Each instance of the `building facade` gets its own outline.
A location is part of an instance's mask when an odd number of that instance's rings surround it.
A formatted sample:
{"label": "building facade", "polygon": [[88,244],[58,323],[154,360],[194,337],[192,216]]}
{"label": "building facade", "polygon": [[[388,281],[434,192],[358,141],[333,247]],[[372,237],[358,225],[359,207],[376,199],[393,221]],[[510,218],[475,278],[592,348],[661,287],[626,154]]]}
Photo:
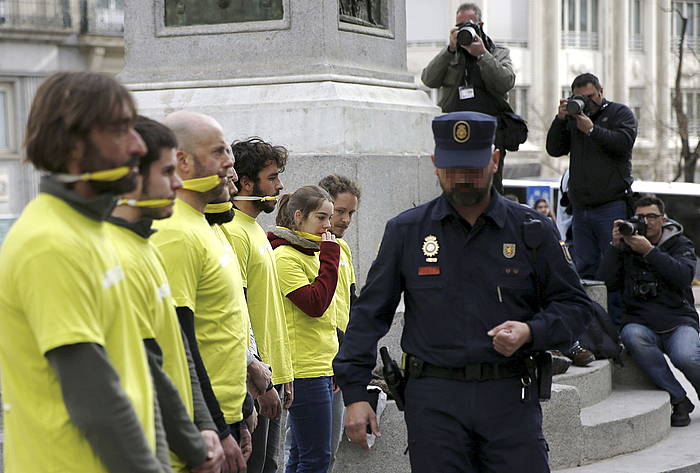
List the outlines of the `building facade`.
{"label": "building facade", "polygon": [[[505,171],[506,177],[559,176],[568,166],[568,158],[550,158],[545,151],[546,132],[556,112],[559,98],[569,96],[572,79],[582,72],[592,72],[600,78],[607,99],[629,105],[638,117],[639,131],[633,155],[633,170],[636,178],[647,180],[670,180],[675,175],[679,154],[677,129],[671,103],[677,67],[681,24],[679,12],[688,18],[682,80],[684,107],[689,119],[692,147],[700,134],[700,80],[698,59],[691,49],[700,45],[700,0],[482,0],[473,2],[481,5],[485,32],[497,42],[510,48],[517,83],[508,98],[514,109],[528,120],[531,135],[518,153],[509,153]],[[407,0],[408,66],[419,84],[422,69],[447,43],[449,29],[454,25],[455,12],[462,2],[458,0]],[[437,91],[425,89],[437,103]]]}
{"label": "building facade", "polygon": [[31,166],[24,164],[22,145],[24,130],[32,99],[39,84],[50,73],[61,70],[91,70],[116,74],[123,68],[123,0],[0,0],[0,241],[9,225],[31,198],[36,194],[38,175]]}

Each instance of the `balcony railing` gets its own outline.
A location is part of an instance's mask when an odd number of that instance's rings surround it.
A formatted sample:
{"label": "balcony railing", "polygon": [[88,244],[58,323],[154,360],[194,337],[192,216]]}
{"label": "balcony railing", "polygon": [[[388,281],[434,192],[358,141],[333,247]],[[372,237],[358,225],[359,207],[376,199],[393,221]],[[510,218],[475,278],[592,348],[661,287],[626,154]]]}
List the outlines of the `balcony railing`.
{"label": "balcony railing", "polygon": [[629,38],[629,50],[638,51],[642,51],[643,49],[643,39],[642,35],[638,34],[632,34]]}
{"label": "balcony railing", "polygon": [[599,36],[597,32],[572,32],[562,31],[562,48],[592,49],[597,50],[599,46]]}
{"label": "balcony railing", "polygon": [[73,25],[70,9],[70,0],[0,0],[0,31],[4,29],[41,30],[61,30],[70,29]]}

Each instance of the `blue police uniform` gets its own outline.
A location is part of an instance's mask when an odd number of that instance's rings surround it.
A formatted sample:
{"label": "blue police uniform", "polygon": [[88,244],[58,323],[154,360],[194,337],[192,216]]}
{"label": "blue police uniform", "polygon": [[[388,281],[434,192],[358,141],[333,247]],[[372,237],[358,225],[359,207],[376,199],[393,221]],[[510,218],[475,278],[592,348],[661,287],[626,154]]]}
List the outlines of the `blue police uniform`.
{"label": "blue police uniform", "polygon": [[[388,221],[378,255],[368,274],[367,282],[351,311],[350,321],[340,353],[334,362],[335,375],[347,405],[368,399],[366,388],[376,361],[377,341],[389,331],[402,292],[405,304],[405,321],[401,345],[409,360],[405,407],[412,472],[443,472],[541,473],[549,471],[546,444],[541,430],[542,416],[537,393],[530,390],[522,400],[522,377],[517,362],[528,352],[570,347],[587,323],[592,308],[570,260],[566,258],[552,222],[531,209],[508,200],[492,189],[490,204],[472,226],[461,217],[444,194]],[[436,117],[433,127],[436,138],[436,166],[450,164],[454,167],[485,167],[490,157],[495,123],[482,126],[493,118],[473,112],[459,112]],[[508,320],[528,323],[533,339],[509,358],[497,353],[487,331]],[[463,373],[466,366],[473,377],[443,376],[444,372]],[[466,133],[457,129],[459,122],[467,122],[467,141],[461,141]],[[415,369],[416,362],[433,370],[423,374]]]}

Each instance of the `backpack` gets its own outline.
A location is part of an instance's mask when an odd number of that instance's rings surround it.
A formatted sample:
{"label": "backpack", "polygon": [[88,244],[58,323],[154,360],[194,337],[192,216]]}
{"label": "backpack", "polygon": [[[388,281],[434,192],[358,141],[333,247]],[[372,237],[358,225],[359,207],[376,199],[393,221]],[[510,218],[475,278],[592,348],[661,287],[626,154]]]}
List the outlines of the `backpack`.
{"label": "backpack", "polygon": [[580,345],[592,352],[598,360],[609,359],[619,363],[620,356],[622,352],[622,346],[618,330],[603,307],[595,301],[591,301],[594,308],[590,322],[585,331],[579,338]]}

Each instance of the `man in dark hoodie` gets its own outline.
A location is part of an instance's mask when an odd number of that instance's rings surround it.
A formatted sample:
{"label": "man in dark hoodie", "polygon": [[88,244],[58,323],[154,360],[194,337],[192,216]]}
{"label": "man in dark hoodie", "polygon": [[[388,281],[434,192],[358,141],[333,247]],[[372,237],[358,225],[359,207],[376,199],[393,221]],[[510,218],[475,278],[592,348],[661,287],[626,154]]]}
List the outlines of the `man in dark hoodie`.
{"label": "man in dark hoodie", "polygon": [[622,220],[615,220],[612,232],[612,241],[601,262],[597,278],[605,281],[610,290],[621,290],[624,308],[621,338],[635,360],[657,386],[669,392],[673,409],[671,417],[671,426],[688,426],[694,406],[670,370],[664,357],[664,353],[668,355],[672,363],[683,372],[696,391],[700,393],[700,343],[698,335],[698,315],[695,309],[691,285],[695,270],[696,258],[692,242],[682,234],[682,226],[664,216],[664,203],[656,197],[645,197],[638,200],[634,206],[636,216],[646,223],[646,228],[629,235],[623,235],[620,231]]}

